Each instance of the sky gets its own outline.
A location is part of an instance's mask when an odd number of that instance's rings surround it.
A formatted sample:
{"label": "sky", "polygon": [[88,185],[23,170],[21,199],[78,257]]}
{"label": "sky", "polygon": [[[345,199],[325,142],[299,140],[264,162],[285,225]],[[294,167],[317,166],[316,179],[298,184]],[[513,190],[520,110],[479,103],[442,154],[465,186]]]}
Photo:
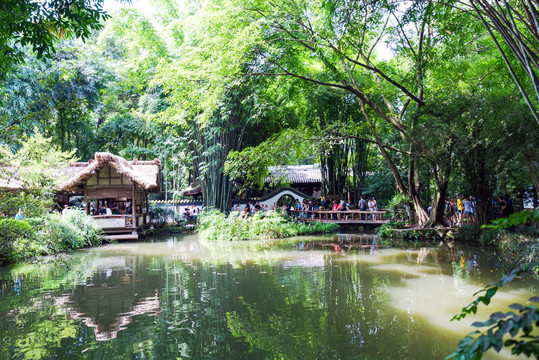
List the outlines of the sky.
{"label": "sky", "polygon": [[[110,14],[119,9],[123,7],[133,7],[137,9],[144,14],[147,18],[151,18],[154,12],[152,5],[150,4],[150,0],[131,0],[131,4],[126,4],[116,0],[104,0],[104,9]],[[382,40],[378,45],[376,49],[377,54],[379,59],[384,60],[389,60],[392,56],[391,52],[386,46]]]}
{"label": "sky", "polygon": [[153,9],[150,3],[150,0],[132,0],[132,3],[130,4],[121,3],[120,1],[112,0],[104,0],[104,9],[110,14],[119,9],[123,7],[133,7],[137,9],[147,16],[149,16],[153,13]]}

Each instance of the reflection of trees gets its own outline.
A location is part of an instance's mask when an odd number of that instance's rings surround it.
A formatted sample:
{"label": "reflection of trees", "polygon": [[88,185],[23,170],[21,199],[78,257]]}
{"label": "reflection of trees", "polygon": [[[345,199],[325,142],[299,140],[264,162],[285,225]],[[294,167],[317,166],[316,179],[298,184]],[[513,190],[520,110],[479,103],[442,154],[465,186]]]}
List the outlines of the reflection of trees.
{"label": "reflection of trees", "polygon": [[[333,257],[328,256],[323,271],[318,268],[300,268],[286,269],[274,267],[268,275],[257,280],[261,291],[253,291],[254,295],[242,299],[238,310],[227,313],[227,327],[234,336],[247,342],[253,347],[266,351],[276,358],[291,359],[344,358],[381,358],[385,357],[400,358],[408,357],[412,351],[407,346],[420,339],[410,340],[410,329],[416,327],[412,320],[397,315],[388,303],[387,288],[391,283],[400,280],[371,271],[366,265],[358,265],[347,263],[335,263]],[[433,350],[441,358],[445,354],[443,350]],[[431,347],[440,348],[440,344],[431,343]]]}
{"label": "reflection of trees", "polygon": [[[91,256],[84,257],[70,257],[63,259],[59,262],[49,262],[43,261],[36,264],[24,263],[18,265],[8,273],[4,273],[0,281],[0,334],[0,359],[34,359],[51,358],[54,353],[53,349],[60,346],[65,339],[76,337],[79,326],[78,322],[67,318],[65,308],[56,306],[56,300],[53,293],[61,288],[68,288],[74,285],[73,281],[82,279],[94,271],[93,260]],[[12,297],[13,292],[18,295]]]}
{"label": "reflection of trees", "polygon": [[[172,359],[180,358],[209,359],[253,359],[276,358],[290,359],[339,358],[404,358],[429,359],[442,358],[452,350],[450,341],[434,332],[430,339],[420,316],[398,312],[391,306],[387,292],[390,287],[401,286],[401,272],[390,270],[374,270],[368,265],[326,252],[307,251],[276,262],[258,256],[256,261],[245,258],[233,263],[222,260],[132,256],[104,257],[85,264],[95,272],[89,276],[74,264],[39,272],[34,278],[28,275],[20,295],[23,301],[12,295],[2,306],[0,332],[0,358],[57,358]],[[60,280],[68,274],[82,285],[70,286]],[[96,332],[109,337],[110,341],[96,341]],[[14,282],[0,288],[13,293]],[[3,306],[6,302],[13,305],[13,312]],[[36,301],[41,301],[41,307],[35,308]],[[78,316],[82,321],[69,317]]]}

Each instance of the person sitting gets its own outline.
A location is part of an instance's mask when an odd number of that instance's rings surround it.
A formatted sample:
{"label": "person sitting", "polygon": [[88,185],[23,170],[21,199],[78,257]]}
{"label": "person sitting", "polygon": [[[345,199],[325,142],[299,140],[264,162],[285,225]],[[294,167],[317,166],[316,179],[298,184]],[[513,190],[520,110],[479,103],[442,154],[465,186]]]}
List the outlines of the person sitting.
{"label": "person sitting", "polygon": [[99,215],[106,215],[107,213],[106,209],[104,205],[103,204],[100,208],[99,213]]}
{"label": "person sitting", "polygon": [[242,217],[247,218],[251,216],[252,214],[251,209],[249,204],[246,204],[243,212]]}
{"label": "person sitting", "polygon": [[61,213],[63,215],[65,215],[69,209],[68,205],[66,204],[65,204],[63,209]]}
{"label": "person sitting", "polygon": [[15,219],[18,220],[24,220],[24,216],[23,212],[21,208],[19,208],[17,214],[16,212]]}

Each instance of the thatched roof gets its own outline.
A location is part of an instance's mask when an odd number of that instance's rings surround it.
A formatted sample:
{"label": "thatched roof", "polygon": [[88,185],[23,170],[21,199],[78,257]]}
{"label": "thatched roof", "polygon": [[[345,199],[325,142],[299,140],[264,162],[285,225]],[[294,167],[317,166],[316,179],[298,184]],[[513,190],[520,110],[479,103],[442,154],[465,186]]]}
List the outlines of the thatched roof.
{"label": "thatched roof", "polygon": [[160,192],[159,181],[160,160],[156,159],[152,161],[137,161],[139,160],[128,161],[125,159],[107,152],[99,152],[95,154],[95,159],[92,159],[87,162],[79,162],[71,164],[69,167],[62,169],[62,172],[70,178],[59,187],[63,191],[74,191],[96,172],[108,165],[115,169],[118,173],[124,175],[137,184],[150,192]]}
{"label": "thatched roof", "polygon": [[14,167],[7,166],[3,164],[0,164],[0,189],[9,191],[18,190],[22,188],[22,184],[16,175],[16,171]]}

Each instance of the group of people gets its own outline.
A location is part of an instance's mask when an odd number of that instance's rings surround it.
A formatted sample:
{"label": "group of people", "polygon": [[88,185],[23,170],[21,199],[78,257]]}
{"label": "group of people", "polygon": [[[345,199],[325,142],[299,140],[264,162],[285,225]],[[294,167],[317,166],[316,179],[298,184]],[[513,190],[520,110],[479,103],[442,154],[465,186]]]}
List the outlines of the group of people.
{"label": "group of people", "polygon": [[[309,211],[318,210],[318,206],[315,206],[312,201],[308,201],[305,199],[301,202],[296,198],[293,206],[290,202],[288,202],[281,206],[281,210],[283,215],[287,214],[297,219],[305,219],[305,218],[309,219],[312,217],[312,213]],[[279,205],[275,204],[276,208]]]}
{"label": "group of people", "polygon": [[[361,211],[369,211],[373,212],[379,210],[378,209],[378,207],[377,202],[374,196],[365,200],[363,196],[361,196],[359,201],[358,202],[358,209]],[[372,216],[372,220],[376,220],[376,216],[374,213],[370,216]],[[361,216],[363,220],[364,219],[364,215],[362,214]]]}
{"label": "group of people", "polygon": [[[350,211],[350,205],[343,197],[339,202],[333,201],[329,204],[329,208],[324,207],[324,199],[321,199],[322,206],[318,205],[311,200],[304,199],[303,201],[296,199],[292,201],[288,201],[281,205],[275,202],[271,210],[276,211],[281,211],[282,215],[287,215],[296,219],[310,219],[313,215],[313,211],[320,210],[330,210],[343,212]],[[238,203],[233,209],[241,214],[242,217],[248,217],[258,212],[264,212],[268,211],[268,205],[261,205],[258,201],[254,204],[248,202],[242,209]],[[378,209],[376,199],[372,197],[365,200],[362,196],[358,203],[358,208],[362,211],[377,211]],[[332,215],[334,219],[347,219],[349,214],[336,214]],[[362,214],[362,220],[372,216],[372,220],[376,220],[376,214],[371,214],[373,215]]]}
{"label": "group of people", "polygon": [[256,202],[253,204],[252,202],[249,202],[244,206],[243,211],[238,203],[233,209],[233,211],[235,211],[239,213],[242,217],[249,217],[259,212],[264,213],[268,211],[269,211],[268,206],[269,205],[263,205],[259,203],[261,202]]}
{"label": "group of people", "polygon": [[[460,226],[464,224],[477,224],[477,202],[475,198],[476,197],[459,195],[456,200],[453,197],[445,201],[445,220],[448,226]],[[513,203],[509,196],[505,195],[504,197],[499,197],[497,202],[494,198],[491,202],[490,216],[498,216],[505,217],[510,215],[514,212]]]}
{"label": "group of people", "polygon": [[[476,224],[476,202],[474,196],[464,197],[463,195],[459,195],[456,200],[452,198],[446,200],[445,207],[445,211],[446,223],[450,226],[454,225],[458,226],[462,225],[465,220],[467,224]],[[432,211],[431,207],[428,208]]]}
{"label": "group of people", "polygon": [[201,211],[194,205],[189,205],[191,206],[187,206],[182,215],[186,220],[196,220],[197,218],[197,214]]}
{"label": "group of people", "polygon": [[[115,200],[110,203],[107,199],[107,201],[102,201],[100,206],[96,206],[94,201],[89,202],[90,210],[91,215],[100,215],[102,216],[107,215],[130,214],[132,213],[132,209],[131,200],[127,198],[126,202],[119,205]],[[83,204],[83,208],[87,206]]]}

